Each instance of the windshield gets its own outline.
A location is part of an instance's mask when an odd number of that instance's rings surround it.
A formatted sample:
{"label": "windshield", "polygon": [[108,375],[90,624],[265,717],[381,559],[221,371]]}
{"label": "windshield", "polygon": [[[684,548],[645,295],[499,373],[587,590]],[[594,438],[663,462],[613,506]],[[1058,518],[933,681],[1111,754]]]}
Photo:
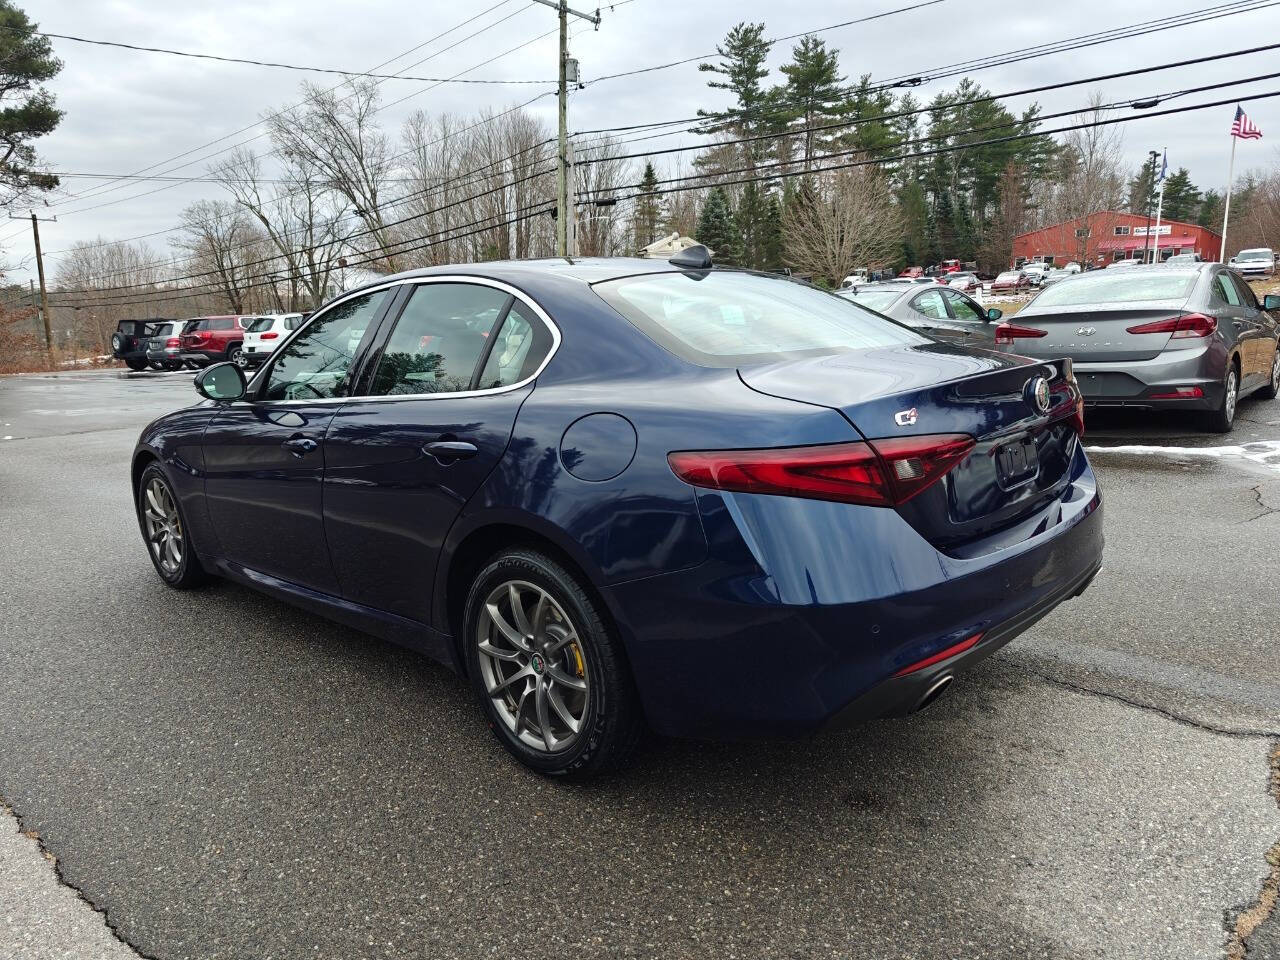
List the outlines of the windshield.
{"label": "windshield", "polygon": [[1243,250],[1237,255],[1237,259],[1264,259],[1269,260],[1273,258],[1273,254],[1270,249],[1262,248],[1258,249]]}
{"label": "windshield", "polygon": [[1015,271],[1003,272],[997,278],[997,280],[1015,280],[1019,278],[1019,273]]}
{"label": "windshield", "polygon": [[272,326],[274,322],[274,317],[260,317],[252,320],[245,329],[248,332],[258,333],[268,331]]}
{"label": "windshield", "polygon": [[1122,275],[1099,272],[1078,275],[1069,280],[1048,288],[1035,299],[1034,306],[1063,306],[1160,300],[1183,300],[1189,296],[1198,274],[1194,272],[1168,272],[1153,270]]}
{"label": "windshield", "polygon": [[678,356],[704,366],[726,367],[749,363],[881,347],[923,344],[930,341],[843,298],[790,280],[729,271],[714,271],[707,273],[669,273],[644,275],[603,282],[592,287],[603,299],[648,336]]}
{"label": "windshield", "polygon": [[862,289],[848,298],[861,305],[878,312],[883,312],[897,299],[903,295],[901,291],[893,290],[874,290]]}

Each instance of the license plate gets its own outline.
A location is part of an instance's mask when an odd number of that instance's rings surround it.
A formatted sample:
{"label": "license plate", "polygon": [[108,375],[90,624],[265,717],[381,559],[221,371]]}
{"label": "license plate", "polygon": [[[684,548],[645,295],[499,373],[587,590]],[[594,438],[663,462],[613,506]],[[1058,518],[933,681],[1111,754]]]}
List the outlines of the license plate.
{"label": "license plate", "polygon": [[1035,476],[1038,471],[1038,457],[1034,442],[1030,437],[1001,446],[997,452],[997,462],[1000,478],[1006,486],[1019,484]]}

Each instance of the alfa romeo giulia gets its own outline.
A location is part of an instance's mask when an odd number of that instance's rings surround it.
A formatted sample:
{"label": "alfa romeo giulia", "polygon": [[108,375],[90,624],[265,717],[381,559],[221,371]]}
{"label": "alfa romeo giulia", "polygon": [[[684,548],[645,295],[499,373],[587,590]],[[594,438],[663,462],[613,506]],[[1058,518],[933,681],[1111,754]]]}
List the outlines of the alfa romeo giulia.
{"label": "alfa romeo giulia", "polygon": [[713,738],[792,737],[867,718],[907,714],[935,700],[957,676],[1087,586],[1101,565],[1103,538],[1099,489],[1082,445],[1082,406],[1069,361],[1029,359],[938,342],[846,300],[784,277],[714,268],[704,247],[663,262],[628,259],[489,263],[408,272],[341,295],[292,332],[250,382],[234,364],[215,364],[196,377],[203,402],[160,418],[142,432],[131,471],[140,528],[158,576],[177,589],[217,574],[440,659],[468,678],[498,740],[525,764],[548,775],[589,774],[625,764],[646,726],[664,734]]}

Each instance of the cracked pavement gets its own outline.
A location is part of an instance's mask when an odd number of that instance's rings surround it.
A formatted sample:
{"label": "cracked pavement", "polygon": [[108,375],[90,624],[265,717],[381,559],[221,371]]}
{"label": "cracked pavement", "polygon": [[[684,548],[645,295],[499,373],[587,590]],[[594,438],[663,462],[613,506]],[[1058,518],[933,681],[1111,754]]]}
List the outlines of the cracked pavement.
{"label": "cracked pavement", "polygon": [[[1280,489],[1268,464],[1240,458],[1094,452],[1107,503],[1107,563],[1093,586],[955,685],[955,691],[923,714],[800,743],[715,745],[657,741],[624,776],[582,787],[545,781],[519,769],[489,736],[464,684],[432,662],[227,584],[183,595],[162,588],[147,562],[128,501],[127,456],[144,421],[191,399],[189,378],[88,374],[0,379],[0,423],[18,439],[0,444],[0,522],[7,544],[0,562],[0,795],[58,863],[55,867],[0,814],[0,957],[111,957],[128,946],[147,957],[648,957],[1175,958],[1280,956],[1275,890],[1280,863],[1280,789],[1270,758],[1280,736],[1280,653],[1274,547],[1280,542]],[[1089,445],[1224,446],[1171,420],[1091,417]],[[1280,438],[1280,402],[1243,401],[1233,445]]]}

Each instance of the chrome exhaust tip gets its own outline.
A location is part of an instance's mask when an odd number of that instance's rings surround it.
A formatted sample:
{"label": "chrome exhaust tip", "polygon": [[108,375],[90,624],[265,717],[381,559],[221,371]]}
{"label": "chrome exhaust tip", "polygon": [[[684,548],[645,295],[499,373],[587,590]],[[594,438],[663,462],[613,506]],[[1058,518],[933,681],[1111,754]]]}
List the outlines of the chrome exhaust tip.
{"label": "chrome exhaust tip", "polygon": [[924,710],[942,696],[954,680],[954,675],[946,674],[935,681],[922,696],[912,712],[918,712]]}

